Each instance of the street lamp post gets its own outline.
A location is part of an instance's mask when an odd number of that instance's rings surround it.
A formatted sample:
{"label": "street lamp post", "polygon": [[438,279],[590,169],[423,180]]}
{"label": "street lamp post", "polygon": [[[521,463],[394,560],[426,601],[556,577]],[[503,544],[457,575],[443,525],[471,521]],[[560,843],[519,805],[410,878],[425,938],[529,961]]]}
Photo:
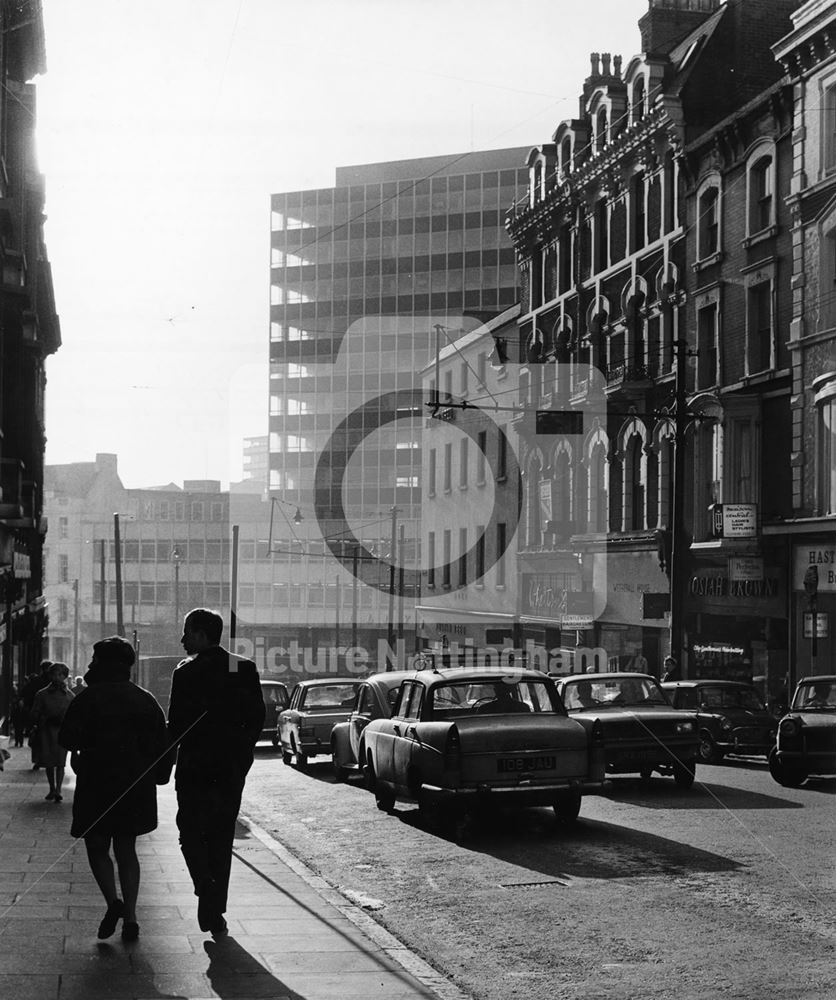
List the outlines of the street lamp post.
{"label": "street lamp post", "polygon": [[179,546],[175,544],[172,549],[171,553],[171,557],[174,567],[174,615],[176,628],[179,628],[180,611],[179,610],[179,571],[182,554]]}

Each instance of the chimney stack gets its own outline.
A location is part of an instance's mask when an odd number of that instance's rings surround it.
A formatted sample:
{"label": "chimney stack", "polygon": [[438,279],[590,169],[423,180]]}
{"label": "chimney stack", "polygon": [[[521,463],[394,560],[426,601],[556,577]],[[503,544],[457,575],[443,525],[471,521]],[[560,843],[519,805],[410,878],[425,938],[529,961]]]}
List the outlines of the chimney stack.
{"label": "chimney stack", "polygon": [[646,53],[665,54],[712,14],[720,8],[722,0],[648,0],[649,8],[647,12],[638,22],[642,43],[642,51]]}

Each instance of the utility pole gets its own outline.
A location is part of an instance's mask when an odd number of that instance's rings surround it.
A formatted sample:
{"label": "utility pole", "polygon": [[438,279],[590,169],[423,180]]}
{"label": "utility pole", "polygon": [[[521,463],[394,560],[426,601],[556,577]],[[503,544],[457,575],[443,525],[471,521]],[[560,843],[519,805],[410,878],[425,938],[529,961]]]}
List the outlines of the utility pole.
{"label": "utility pole", "polygon": [[397,559],[397,516],[399,509],[396,505],[390,509],[391,517],[390,567],[389,581],[388,623],[387,640],[390,648],[394,648],[395,642],[394,613],[396,563]]}
{"label": "utility pole", "polygon": [[357,649],[358,633],[358,582],[359,547],[355,545],[353,549],[352,572],[353,583],[352,590],[352,647]]}
{"label": "utility pole", "polygon": [[238,559],[239,525],[232,525],[232,532],[231,588],[230,595],[230,626],[229,631],[230,643],[231,648],[236,638],[237,628],[237,598],[238,576]]}
{"label": "utility pole", "polygon": [[78,579],[74,579],[73,584],[74,606],[73,629],[73,639],[72,668],[73,676],[76,676],[78,672],[78,656],[79,634],[79,583]]}
{"label": "utility pole", "polygon": [[101,634],[100,638],[106,638],[106,540],[101,538],[100,553],[100,626]]}
{"label": "utility pole", "polygon": [[684,522],[684,503],[686,483],[685,454],[685,439],[689,416],[687,410],[687,382],[686,361],[688,345],[685,339],[677,339],[673,345],[675,356],[675,404],[673,482],[671,509],[670,540],[670,653],[676,660],[680,670],[684,670],[683,653],[683,624],[687,558],[687,539]]}
{"label": "utility pole", "polygon": [[119,513],[114,513],[115,576],[116,598],[116,615],[117,635],[124,638],[124,629],[122,596],[121,557],[121,545],[120,536]]}
{"label": "utility pole", "polygon": [[[399,543],[398,598],[398,637],[403,639],[405,630],[404,613],[405,567],[404,569],[405,555],[405,524],[399,525]],[[398,665],[402,667],[403,663]]]}

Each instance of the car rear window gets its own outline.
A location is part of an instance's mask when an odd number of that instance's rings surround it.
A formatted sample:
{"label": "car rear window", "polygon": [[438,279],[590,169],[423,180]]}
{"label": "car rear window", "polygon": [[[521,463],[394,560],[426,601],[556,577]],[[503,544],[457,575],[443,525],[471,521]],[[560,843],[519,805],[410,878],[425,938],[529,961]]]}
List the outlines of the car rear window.
{"label": "car rear window", "polygon": [[533,680],[509,682],[500,679],[496,681],[483,681],[475,682],[468,680],[436,685],[431,692],[431,716],[436,719],[482,714],[521,714],[562,713],[558,699],[552,697],[552,688],[544,682]]}
{"label": "car rear window", "polygon": [[331,685],[321,685],[308,688],[303,692],[300,704],[300,708],[317,711],[340,710],[347,710],[353,707],[357,686],[352,684],[335,684]]}

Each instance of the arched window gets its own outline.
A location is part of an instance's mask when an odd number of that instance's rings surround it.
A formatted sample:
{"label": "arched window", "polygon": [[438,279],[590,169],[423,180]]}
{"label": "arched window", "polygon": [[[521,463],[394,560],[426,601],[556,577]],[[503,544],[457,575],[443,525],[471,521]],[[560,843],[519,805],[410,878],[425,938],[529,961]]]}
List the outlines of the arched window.
{"label": "arched window", "polygon": [[566,540],[575,530],[573,518],[573,476],[571,456],[566,444],[558,446],[554,461],[554,473],[552,481],[552,518],[556,526],[556,533],[558,540]]}
{"label": "arched window", "polygon": [[645,98],[646,94],[644,77],[640,76],[634,82],[632,96],[632,121],[634,125],[639,122],[645,117]]}
{"label": "arched window", "polygon": [[607,468],[606,447],[604,443],[600,441],[593,446],[590,455],[588,473],[588,527],[591,532],[607,532]]}
{"label": "arched window", "polygon": [[625,487],[624,491],[625,509],[624,523],[627,530],[642,530],[645,525],[645,485],[643,471],[643,439],[639,434],[635,433],[629,437],[625,451]]}
{"label": "arched window", "polygon": [[560,149],[560,167],[565,175],[571,174],[572,168],[572,140],[570,136],[566,136],[562,141]]}
{"label": "arched window", "polygon": [[771,147],[768,152],[760,151],[749,165],[747,191],[748,198],[747,215],[747,234],[751,236],[762,232],[775,224],[774,156]]}
{"label": "arched window", "polygon": [[608,118],[606,108],[601,108],[598,112],[596,118],[596,150],[600,152],[605,148],[608,140]]}
{"label": "arched window", "polygon": [[538,547],[542,544],[542,533],[545,527],[541,514],[541,486],[542,462],[538,452],[530,458],[527,469],[526,498],[526,518],[527,530],[526,535],[527,547],[531,548]]}
{"label": "arched window", "polygon": [[721,247],[720,236],[720,195],[719,182],[712,182],[703,187],[699,194],[697,206],[698,210],[697,230],[698,234],[698,260],[704,260],[719,252]]}
{"label": "arched window", "polygon": [[532,171],[532,182],[531,201],[532,205],[539,201],[542,196],[543,164],[539,161],[534,164]]}
{"label": "arched window", "polygon": [[821,515],[836,515],[836,372],[832,372],[818,378],[814,382],[816,410],[816,425],[817,447],[816,457],[817,475],[817,485],[816,508]]}

